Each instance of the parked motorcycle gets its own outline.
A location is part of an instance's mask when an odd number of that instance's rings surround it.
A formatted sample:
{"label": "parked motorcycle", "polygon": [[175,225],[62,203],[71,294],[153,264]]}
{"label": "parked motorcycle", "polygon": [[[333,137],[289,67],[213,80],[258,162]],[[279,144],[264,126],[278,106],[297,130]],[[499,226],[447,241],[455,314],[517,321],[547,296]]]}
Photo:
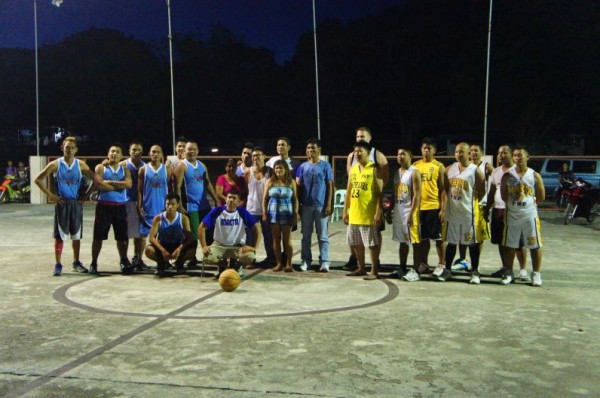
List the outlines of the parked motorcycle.
{"label": "parked motorcycle", "polygon": [[600,211],[600,189],[594,187],[588,182],[580,178],[575,178],[569,190],[567,207],[564,214],[564,224],[567,225],[574,218],[580,217],[585,218],[588,223],[592,223],[596,218]]}
{"label": "parked motorcycle", "polygon": [[30,198],[30,186],[27,180],[19,179],[12,175],[6,175],[4,180],[0,186],[0,203],[19,202],[29,202]]}

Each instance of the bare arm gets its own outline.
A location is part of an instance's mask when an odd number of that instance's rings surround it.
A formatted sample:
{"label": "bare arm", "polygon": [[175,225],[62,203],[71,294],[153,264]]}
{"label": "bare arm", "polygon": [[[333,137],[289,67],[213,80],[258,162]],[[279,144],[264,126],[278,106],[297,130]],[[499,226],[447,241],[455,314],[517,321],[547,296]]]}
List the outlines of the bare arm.
{"label": "bare arm", "polygon": [[389,177],[389,165],[387,159],[383,153],[377,150],[375,156],[376,156],[377,164],[377,177],[383,180],[383,185],[387,184]]}
{"label": "bare arm", "polygon": [[481,170],[477,169],[476,168],[475,181],[475,191],[474,193],[476,198],[480,201],[484,197],[485,193],[485,178]]}
{"label": "bare arm", "polygon": [[347,157],[346,169],[348,177],[350,175],[350,171],[352,167],[352,163],[354,158],[354,152],[351,152]]}
{"label": "bare arm", "polygon": [[506,203],[508,203],[508,186],[507,182],[509,177],[508,173],[507,173],[503,175],[501,182],[501,196],[502,200]]}
{"label": "bare arm", "polygon": [[411,209],[409,219],[409,224],[412,224],[412,220],[414,216],[415,212],[416,212],[420,209],[421,195],[421,188],[422,184],[421,175],[418,170],[414,170],[412,174],[412,178],[413,194],[411,201]]}
{"label": "bare arm", "polygon": [[215,189],[212,183],[209,175],[208,170],[204,164],[204,163],[200,162],[204,167],[206,171],[205,172],[205,187],[207,191],[211,196],[215,202],[215,205],[218,201],[218,197],[215,191]]}
{"label": "bare arm", "polygon": [[143,204],[144,183],[145,175],[145,167],[141,167],[138,172],[137,198],[137,206],[138,214],[142,217],[144,217]]}
{"label": "bare arm", "polygon": [[297,192],[297,188],[296,183],[292,178],[292,182],[291,187],[293,192],[293,196],[292,200],[293,200],[294,211],[292,219],[292,224],[297,224],[298,220],[299,208],[299,202]]}
{"label": "bare arm", "polygon": [[445,216],[445,212],[447,204],[448,193],[449,183],[445,167],[442,165],[439,170],[438,187],[440,206],[439,218],[444,220]]}
{"label": "bare arm", "polygon": [[264,221],[268,221],[268,214],[267,210],[268,208],[269,196],[268,192],[272,184],[272,183],[271,179],[268,179],[265,185],[265,186],[263,194],[263,211],[262,220]]}
{"label": "bare arm", "polygon": [[132,187],[132,182],[131,173],[129,169],[125,166],[122,166],[124,170],[124,175],[125,173],[124,179],[119,181],[112,181],[108,182],[115,188],[113,189],[128,189]]}
{"label": "bare arm", "polygon": [[112,185],[105,182],[104,179],[104,172],[105,166],[101,163],[95,167],[95,171],[94,180],[97,186],[101,189],[107,191],[111,191],[115,189]]}
{"label": "bare arm", "polygon": [[[187,168],[184,162],[180,162],[177,166],[175,170],[175,190],[178,196],[181,198],[181,188],[183,183],[184,177],[185,172]],[[183,204],[183,200],[180,200],[179,207],[180,210],[185,213],[185,210]]]}
{"label": "bare arm", "polygon": [[43,192],[47,195],[50,202],[59,203],[64,203],[63,199],[54,193],[47,187],[45,183],[46,179],[50,174],[55,172],[58,168],[58,160],[54,160],[47,164],[45,168],[35,177],[34,182],[39,188]]}
{"label": "bare arm", "polygon": [[350,179],[348,179],[348,182],[346,192],[346,196],[344,202],[343,213],[343,220],[345,224],[349,224],[349,219],[348,210],[350,206],[351,197],[352,189],[352,185]]}
{"label": "bare arm", "polygon": [[536,172],[534,174],[535,187],[535,191],[536,203],[538,205],[545,200],[545,187],[543,181],[540,174]]}
{"label": "bare arm", "polygon": [[334,188],[332,179],[326,182],[326,199],[323,210],[324,214],[324,215],[328,216],[330,215],[332,211],[333,199],[333,192]]}

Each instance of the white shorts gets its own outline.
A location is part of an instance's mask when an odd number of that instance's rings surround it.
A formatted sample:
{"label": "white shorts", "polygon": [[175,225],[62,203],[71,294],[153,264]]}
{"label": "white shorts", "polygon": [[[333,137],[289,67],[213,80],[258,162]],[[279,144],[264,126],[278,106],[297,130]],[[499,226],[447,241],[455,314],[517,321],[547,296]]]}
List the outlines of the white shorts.
{"label": "white shorts", "polygon": [[458,222],[450,221],[446,220],[443,225],[442,232],[442,239],[446,242],[450,244],[459,245],[457,244],[466,245],[472,245],[478,243],[477,238],[475,231],[475,227],[473,223],[467,222]]}
{"label": "white shorts", "polygon": [[138,238],[142,237],[141,236],[139,230],[139,218],[137,210],[137,202],[133,201],[129,201],[126,203],[127,215],[127,222],[128,226],[127,229],[128,239]]}
{"label": "white shorts", "polygon": [[537,249],[542,247],[541,231],[539,219],[540,218],[536,217],[517,224],[511,223],[506,220],[504,229],[502,245],[511,248],[517,249],[521,247],[532,249]]}
{"label": "white shorts", "polygon": [[[409,226],[408,219],[410,215],[410,208],[407,209],[401,209],[400,217],[394,217],[393,225],[393,234],[392,239],[397,242],[409,244],[416,244],[420,243],[420,218],[418,210],[414,214],[412,222]],[[394,210],[398,212],[398,207]]]}

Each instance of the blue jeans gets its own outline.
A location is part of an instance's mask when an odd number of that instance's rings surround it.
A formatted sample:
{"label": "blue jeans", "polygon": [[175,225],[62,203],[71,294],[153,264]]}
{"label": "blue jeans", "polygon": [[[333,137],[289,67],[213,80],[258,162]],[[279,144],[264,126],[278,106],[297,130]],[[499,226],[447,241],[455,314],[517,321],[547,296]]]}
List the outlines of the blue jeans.
{"label": "blue jeans", "polygon": [[[258,224],[260,223],[262,231],[263,238],[265,250],[267,255],[267,259],[274,261],[275,257],[273,247],[273,243],[272,234],[270,228],[269,222],[262,222],[262,215],[252,215]],[[249,245],[254,246],[256,241],[256,237],[253,232],[252,228],[246,228],[246,243]]]}
{"label": "blue jeans", "polygon": [[323,207],[319,206],[308,206],[304,205],[302,208],[301,222],[302,221],[301,229],[302,235],[302,246],[301,257],[309,266],[312,262],[311,243],[311,238],[313,231],[313,226],[315,227],[319,246],[320,260],[321,265],[324,263],[329,264],[329,244],[328,225],[329,217],[323,214]]}

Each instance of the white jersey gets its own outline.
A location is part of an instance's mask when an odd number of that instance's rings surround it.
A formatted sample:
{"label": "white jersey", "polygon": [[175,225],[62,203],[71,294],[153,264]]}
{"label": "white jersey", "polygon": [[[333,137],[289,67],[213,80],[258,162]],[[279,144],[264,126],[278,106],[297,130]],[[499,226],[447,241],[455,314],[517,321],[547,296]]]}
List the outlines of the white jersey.
{"label": "white jersey", "polygon": [[477,166],[470,164],[461,172],[459,168],[459,163],[457,162],[450,166],[448,170],[447,175],[449,182],[449,192],[446,210],[446,216],[448,221],[464,223],[471,223],[475,215],[475,209],[478,205],[478,201],[474,194],[475,187]]}
{"label": "white jersey", "polygon": [[494,197],[494,203],[493,207],[496,209],[505,209],[506,205],[501,196],[501,181],[503,176],[510,168],[505,171],[502,166],[501,166],[494,169],[491,175],[490,179],[490,183],[496,186]]}
{"label": "white jersey", "polygon": [[265,185],[266,185],[267,177],[265,176],[260,180],[256,179],[251,168],[249,171],[250,175],[248,186],[248,195],[246,203],[246,208],[250,214],[255,215],[262,215],[263,213],[262,202],[263,204],[263,196]]}
{"label": "white jersey", "polygon": [[538,216],[535,195],[535,171],[529,167],[521,177],[514,166],[507,172],[509,176],[507,180],[508,196],[508,200],[506,204],[507,213],[506,220],[507,224],[519,224],[530,220]]}
{"label": "white jersey", "polygon": [[403,172],[400,168],[394,176],[394,183],[396,187],[395,200],[395,208],[393,214],[393,222],[407,222],[403,219],[409,215],[405,213],[409,212],[412,204],[413,190],[413,185],[412,180],[413,172],[417,169],[411,165],[408,169]]}

